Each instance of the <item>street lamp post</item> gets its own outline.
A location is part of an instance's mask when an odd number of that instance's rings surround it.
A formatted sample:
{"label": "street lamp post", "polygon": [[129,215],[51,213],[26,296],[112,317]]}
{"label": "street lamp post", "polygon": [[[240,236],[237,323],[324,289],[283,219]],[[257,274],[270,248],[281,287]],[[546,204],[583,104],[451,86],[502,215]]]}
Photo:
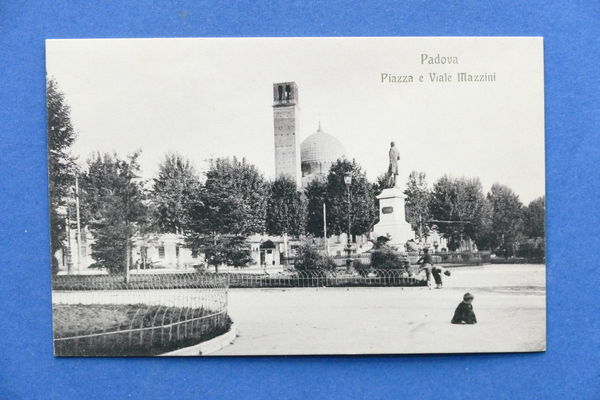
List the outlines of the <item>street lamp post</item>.
{"label": "street lamp post", "polygon": [[[69,211],[67,206],[61,205],[55,210],[58,217],[59,218],[65,221],[65,232],[67,241],[66,242],[66,247],[63,248],[63,261],[66,265],[68,274],[72,273],[71,243],[70,226]],[[54,257],[54,254],[51,255]]]}
{"label": "street lamp post", "polygon": [[346,186],[347,190],[348,208],[348,219],[347,238],[347,242],[346,246],[347,256],[346,264],[347,268],[350,268],[352,263],[351,256],[352,247],[351,242],[351,209],[350,192],[350,188],[352,181],[352,176],[350,172],[344,173],[344,182]]}

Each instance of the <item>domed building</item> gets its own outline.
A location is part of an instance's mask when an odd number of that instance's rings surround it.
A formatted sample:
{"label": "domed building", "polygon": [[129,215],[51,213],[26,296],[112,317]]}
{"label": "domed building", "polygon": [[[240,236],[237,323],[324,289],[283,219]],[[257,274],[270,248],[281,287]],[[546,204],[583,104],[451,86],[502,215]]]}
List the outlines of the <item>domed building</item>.
{"label": "domed building", "polygon": [[342,143],[336,138],[323,130],[319,122],[318,130],[309,136],[301,143],[300,150],[302,182],[302,186],[306,186],[311,181],[318,178],[325,177],[328,173],[330,168],[337,160],[345,155],[345,149]]}

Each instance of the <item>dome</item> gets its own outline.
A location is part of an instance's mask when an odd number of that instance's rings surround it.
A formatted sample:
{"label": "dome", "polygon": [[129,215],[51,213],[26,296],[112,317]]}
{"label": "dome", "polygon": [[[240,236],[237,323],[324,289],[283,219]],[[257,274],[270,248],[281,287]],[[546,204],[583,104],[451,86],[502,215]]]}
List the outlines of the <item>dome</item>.
{"label": "dome", "polygon": [[345,150],[343,144],[338,139],[322,130],[320,123],[318,130],[314,133],[306,138],[301,144],[301,162],[328,162],[332,163],[345,154]]}
{"label": "dome", "polygon": [[340,158],[344,156],[345,152],[343,144],[335,137],[323,131],[319,122],[319,127],[316,133],[309,136],[302,142],[300,147],[301,151],[301,168],[304,185],[316,178],[327,174],[331,166]]}

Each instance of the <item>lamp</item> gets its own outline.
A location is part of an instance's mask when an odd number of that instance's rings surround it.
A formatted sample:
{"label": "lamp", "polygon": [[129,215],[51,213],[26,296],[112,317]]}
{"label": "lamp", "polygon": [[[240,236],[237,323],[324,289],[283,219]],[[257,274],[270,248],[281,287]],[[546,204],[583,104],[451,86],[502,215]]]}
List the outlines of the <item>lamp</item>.
{"label": "lamp", "polygon": [[349,189],[350,184],[351,186],[352,180],[352,174],[349,172],[348,172],[344,174],[344,182]]}

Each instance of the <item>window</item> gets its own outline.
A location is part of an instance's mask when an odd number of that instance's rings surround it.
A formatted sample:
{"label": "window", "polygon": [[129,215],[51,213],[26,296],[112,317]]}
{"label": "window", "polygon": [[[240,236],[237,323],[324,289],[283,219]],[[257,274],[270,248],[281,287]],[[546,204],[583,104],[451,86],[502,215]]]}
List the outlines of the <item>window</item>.
{"label": "window", "polygon": [[164,259],[165,257],[165,249],[164,245],[160,245],[158,249],[158,254],[160,259]]}
{"label": "window", "polygon": [[193,259],[199,258],[198,257],[198,250],[194,249],[191,251],[191,255]]}
{"label": "window", "polygon": [[176,257],[178,258],[180,253],[180,248],[181,247],[177,246],[175,248]]}

